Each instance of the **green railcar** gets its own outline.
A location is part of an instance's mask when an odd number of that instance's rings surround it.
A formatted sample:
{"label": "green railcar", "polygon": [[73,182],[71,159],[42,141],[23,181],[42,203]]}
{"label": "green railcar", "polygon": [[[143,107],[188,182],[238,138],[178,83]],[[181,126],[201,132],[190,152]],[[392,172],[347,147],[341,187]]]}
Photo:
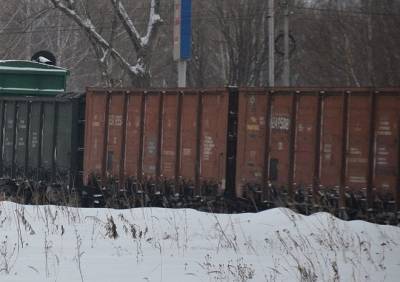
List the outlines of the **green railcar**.
{"label": "green railcar", "polygon": [[3,151],[0,155],[0,178],[40,180],[64,183],[74,185],[79,182],[79,173],[82,169],[82,153],[80,149],[83,145],[82,139],[84,114],[83,110],[84,96],[80,94],[64,93],[53,97],[34,96],[0,95],[0,147]]}

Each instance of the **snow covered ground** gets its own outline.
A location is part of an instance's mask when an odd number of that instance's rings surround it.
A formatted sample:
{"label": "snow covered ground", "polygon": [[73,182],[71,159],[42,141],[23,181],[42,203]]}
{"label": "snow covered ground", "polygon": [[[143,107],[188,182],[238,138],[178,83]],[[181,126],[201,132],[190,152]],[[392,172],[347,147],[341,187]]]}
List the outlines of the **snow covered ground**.
{"label": "snow covered ground", "polygon": [[154,208],[146,208],[126,210],[94,209],[80,209],[50,206],[24,206],[9,202],[0,202],[0,281],[94,281],[98,282],[129,281],[337,281],[400,281],[400,228],[391,226],[380,226],[360,221],[344,222],[324,212],[306,217],[284,209],[275,209],[255,214],[225,215],[204,213],[186,209],[178,210]]}

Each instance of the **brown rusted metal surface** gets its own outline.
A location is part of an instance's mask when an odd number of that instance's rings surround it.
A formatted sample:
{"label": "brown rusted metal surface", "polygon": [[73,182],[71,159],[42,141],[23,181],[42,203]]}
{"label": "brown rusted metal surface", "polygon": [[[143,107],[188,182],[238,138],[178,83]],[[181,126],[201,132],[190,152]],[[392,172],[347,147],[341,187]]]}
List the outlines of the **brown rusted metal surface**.
{"label": "brown rusted metal surface", "polygon": [[[396,205],[396,211],[399,212],[400,210],[400,116],[397,120],[397,135],[398,139],[397,144],[397,180],[393,189],[394,190],[393,194],[395,195]],[[400,107],[399,105],[399,109],[400,111]]]}
{"label": "brown rusted metal surface", "polygon": [[369,95],[369,104],[370,102],[369,108],[370,112],[369,113],[369,122],[368,153],[368,157],[367,180],[366,191],[367,193],[367,204],[369,208],[373,208],[374,191],[373,190],[374,169],[375,157],[375,136],[376,114],[376,92],[372,91]]}
{"label": "brown rusted metal surface", "polygon": [[254,90],[247,89],[239,95],[239,111],[238,132],[237,163],[236,172],[237,170],[237,185],[236,190],[238,194],[242,194],[245,184],[256,185],[262,185],[267,182],[264,169],[265,165],[265,159],[267,159],[265,148],[269,147],[265,142],[270,138],[266,138],[266,125],[268,124],[265,119],[269,119],[266,113],[268,108],[267,101],[269,96],[265,95],[269,92],[263,90]]}
{"label": "brown rusted metal surface", "polygon": [[197,193],[201,193],[200,185],[201,163],[201,143],[202,137],[203,115],[203,91],[202,93],[201,91],[197,93],[197,105],[196,126],[197,128],[196,133],[196,137],[195,158],[196,158],[195,163],[195,188]]}
{"label": "brown rusted metal surface", "polygon": [[357,93],[353,91],[350,95],[349,102],[348,129],[348,134],[347,163],[347,171],[346,182],[350,189],[366,189],[367,185],[368,161],[368,146],[369,132],[370,104],[369,93]]}
{"label": "brown rusted metal surface", "polygon": [[314,167],[316,151],[315,143],[316,135],[316,118],[318,99],[318,94],[313,92],[301,92],[298,94],[297,113],[297,118],[295,119],[296,127],[295,150],[293,154],[295,155],[295,166],[293,170],[294,172],[294,181],[296,185],[304,188],[308,188],[309,184],[313,183]]}
{"label": "brown rusted metal surface", "polygon": [[294,181],[296,166],[295,162],[296,156],[295,157],[296,143],[296,138],[297,118],[298,97],[301,91],[295,91],[290,95],[292,96],[291,107],[290,120],[289,145],[288,175],[288,185],[289,201],[293,201],[294,185],[295,185]]}
{"label": "brown rusted metal surface", "polygon": [[227,120],[228,98],[226,91],[212,91],[214,92],[202,93],[201,95],[202,99],[201,118],[201,135],[200,144],[201,148],[200,153],[200,175],[201,181],[207,181],[220,184],[224,187],[225,183],[225,167]]}
{"label": "brown rusted metal surface", "polygon": [[399,123],[400,119],[400,95],[393,95],[397,92],[391,92],[392,95],[388,95],[383,91],[376,93],[376,109],[375,140],[375,145],[374,176],[373,182],[378,196],[383,196],[388,193],[393,195],[393,200],[397,200],[397,206],[399,206],[399,198],[396,199],[397,189],[400,178],[399,168],[400,137]]}
{"label": "brown rusted metal surface", "polygon": [[[269,188],[270,182],[270,145],[271,125],[271,121],[272,103],[273,91],[268,91],[267,94],[267,100],[265,116],[265,140],[264,157],[263,180],[264,181],[263,185],[264,191],[263,195],[266,194],[263,198],[266,197],[268,201],[271,201],[271,192]],[[240,117],[239,120],[240,122]]]}
{"label": "brown rusted metal surface", "polygon": [[138,178],[139,161],[141,154],[141,123],[141,119],[142,99],[144,99],[141,92],[130,92],[127,96],[127,108],[126,127],[125,131],[126,136],[125,153],[125,157],[124,161],[125,165],[125,169],[124,173],[126,177]]}
{"label": "brown rusted metal surface", "polygon": [[[161,176],[161,169],[162,153],[162,149],[163,141],[162,143],[163,131],[164,111],[164,96],[165,92],[163,90],[159,95],[158,119],[158,126],[157,139],[156,168],[156,173],[157,181],[159,181]],[[164,149],[164,153],[165,151],[167,149]]]}
{"label": "brown rusted metal surface", "polygon": [[175,194],[178,184],[179,186],[180,168],[180,164],[182,147],[182,112],[183,96],[183,92],[179,91],[177,99],[178,99],[176,119],[176,139],[175,155],[176,153],[175,160],[175,191],[173,191]]}
{"label": "brown rusted metal surface", "polygon": [[349,97],[350,93],[346,91],[343,93],[342,108],[342,133],[340,137],[341,141],[341,155],[340,163],[341,172],[340,170],[339,204],[339,208],[344,209],[346,205],[345,200],[346,179],[347,167],[347,158],[348,136],[348,130],[349,124],[348,126],[349,106]]}
{"label": "brown rusted metal surface", "polygon": [[343,119],[343,101],[342,94],[335,95],[331,92],[325,92],[322,115],[322,123],[321,150],[322,152],[320,162],[321,162],[320,185],[327,187],[339,186],[341,182],[342,150],[342,137],[343,132],[347,132],[347,129],[343,130],[343,122],[340,121]]}
{"label": "brown rusted metal surface", "polygon": [[320,182],[320,176],[321,154],[321,144],[322,122],[322,117],[323,97],[324,91],[319,91],[318,93],[316,109],[315,116],[315,125],[314,154],[314,158],[313,167],[314,165],[312,184],[312,191],[313,205],[319,205],[319,201],[317,196],[319,188]]}
{"label": "brown rusted metal surface", "polygon": [[271,168],[271,173],[273,169],[275,175],[271,175],[271,180],[274,185],[279,186],[284,186],[288,184],[289,168],[289,152],[290,126],[290,121],[292,101],[292,96],[286,92],[283,96],[281,92],[275,91],[272,101],[273,105],[272,107],[271,124],[271,137],[270,146],[271,150],[270,154],[271,166],[273,165],[277,168]]}
{"label": "brown rusted metal surface", "polygon": [[237,87],[229,87],[228,94],[227,124],[226,139],[226,158],[225,171],[229,173],[224,173],[225,182],[225,186],[230,188],[225,191],[224,195],[231,199],[235,198],[236,194],[236,186],[237,178],[236,180],[237,170],[237,159],[238,127],[239,99],[239,92]]}
{"label": "brown rusted metal surface", "polygon": [[184,180],[190,180],[194,181],[196,172],[196,149],[197,131],[200,126],[198,122],[198,96],[192,93],[187,94],[185,93],[182,98],[182,110],[181,133],[181,148],[180,171],[180,177]]}
{"label": "brown rusted metal surface", "polygon": [[180,173],[176,171],[176,155],[178,150],[176,145],[178,141],[177,133],[180,122],[177,115],[178,109],[178,96],[174,93],[167,93],[163,97],[163,118],[161,122],[162,128],[162,139],[161,158],[161,173],[164,178],[169,179],[175,179],[175,175]]}
{"label": "brown rusted metal surface", "polygon": [[102,176],[103,170],[104,143],[105,135],[105,121],[109,118],[106,112],[107,104],[107,95],[105,91],[92,92],[90,91],[87,93],[86,108],[85,142],[84,171],[84,173],[86,184],[91,173],[92,174]]}
{"label": "brown rusted metal surface", "polygon": [[103,181],[106,180],[107,174],[107,159],[108,161],[107,154],[107,149],[109,122],[109,111],[110,99],[111,99],[110,95],[111,91],[108,91],[105,98],[105,109],[104,114],[103,129],[102,152],[102,156],[101,161],[102,159],[101,170],[101,174]]}
{"label": "brown rusted metal surface", "polygon": [[146,178],[150,178],[154,179],[156,176],[158,160],[158,156],[157,152],[158,144],[161,140],[158,140],[159,118],[160,93],[152,91],[147,93],[146,105],[145,106],[144,133],[143,156],[143,173]]}
{"label": "brown rusted metal surface", "polygon": [[126,126],[127,121],[127,117],[128,99],[129,91],[125,91],[123,97],[124,95],[123,99],[122,121],[122,125],[120,129],[121,131],[121,136],[120,157],[121,155],[120,160],[119,181],[120,188],[124,186],[125,182],[125,163],[126,155],[125,157],[126,145],[126,132],[127,124]]}
{"label": "brown rusted metal surface", "polygon": [[141,181],[144,175],[143,168],[144,150],[145,126],[146,105],[147,99],[147,91],[144,91],[141,96],[140,117],[139,141],[138,154],[138,159],[137,172],[138,180]]}
{"label": "brown rusted metal surface", "polygon": [[[372,197],[390,193],[399,205],[399,145],[400,95],[397,89],[383,89],[371,96],[371,89],[320,89],[316,88],[298,89],[287,88],[255,89],[239,89],[236,195],[241,196],[248,185],[256,185],[257,189],[265,189],[269,181],[280,191],[280,186],[289,189],[299,186],[313,187],[314,203],[319,189],[340,187],[340,206],[345,207],[345,189],[367,192]],[[109,90],[89,89],[87,94],[84,173],[86,181],[90,173],[117,178],[122,185],[126,178],[135,177],[141,179],[142,173],[149,178],[162,178],[180,184],[185,183],[197,187],[196,193],[200,194],[203,183],[215,183],[223,187],[225,180],[228,104],[228,89],[216,89],[196,90],[192,89],[144,90],[115,89]]]}
{"label": "brown rusted metal surface", "polygon": [[118,178],[123,172],[120,167],[121,163],[120,161],[123,156],[121,154],[122,150],[121,148],[124,144],[122,143],[123,135],[123,119],[124,105],[125,97],[124,92],[117,92],[114,91],[108,94],[109,104],[108,109],[106,107],[106,114],[108,112],[108,117],[106,120],[108,123],[108,125],[104,127],[106,128],[107,143],[105,157],[106,177],[114,177]]}

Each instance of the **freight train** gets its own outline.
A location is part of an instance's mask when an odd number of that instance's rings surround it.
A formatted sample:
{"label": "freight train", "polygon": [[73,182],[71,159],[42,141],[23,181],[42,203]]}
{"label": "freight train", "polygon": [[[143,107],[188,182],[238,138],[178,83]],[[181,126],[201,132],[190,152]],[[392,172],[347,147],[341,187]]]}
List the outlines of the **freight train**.
{"label": "freight train", "polygon": [[[106,206],[120,208],[143,206],[186,207],[223,212],[255,211],[278,206],[286,206],[307,214],[317,211],[328,211],[344,218],[360,218],[383,222],[397,222],[400,203],[400,89],[350,88],[246,88],[229,87],[210,89],[119,89],[88,88],[85,94],[67,93],[58,85],[59,93],[45,96],[33,93],[20,93],[13,87],[4,87],[0,77],[0,128],[0,145],[2,149],[0,164],[2,179],[1,189],[6,197],[22,198],[26,202],[44,202],[57,203],[61,201],[83,206]],[[55,72],[61,73],[60,68],[54,67]],[[4,68],[10,72],[10,64]]]}

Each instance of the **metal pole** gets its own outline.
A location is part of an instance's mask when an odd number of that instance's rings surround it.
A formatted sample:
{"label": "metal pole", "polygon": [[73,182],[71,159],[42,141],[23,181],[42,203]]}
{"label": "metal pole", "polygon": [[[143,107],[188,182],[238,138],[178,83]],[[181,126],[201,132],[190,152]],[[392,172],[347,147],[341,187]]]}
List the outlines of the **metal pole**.
{"label": "metal pole", "polygon": [[184,60],[180,60],[177,62],[178,66],[178,87],[186,87],[186,78],[187,62]]}
{"label": "metal pole", "polygon": [[268,20],[268,24],[269,48],[269,86],[274,88],[275,84],[274,74],[275,72],[275,59],[274,55],[275,49],[274,20],[274,0],[269,0],[268,9],[269,13]]}
{"label": "metal pole", "polygon": [[289,0],[288,0],[284,2],[284,55],[283,76],[283,86],[290,86],[290,64],[289,55],[290,51],[289,46],[289,13],[290,15],[289,8]]}

